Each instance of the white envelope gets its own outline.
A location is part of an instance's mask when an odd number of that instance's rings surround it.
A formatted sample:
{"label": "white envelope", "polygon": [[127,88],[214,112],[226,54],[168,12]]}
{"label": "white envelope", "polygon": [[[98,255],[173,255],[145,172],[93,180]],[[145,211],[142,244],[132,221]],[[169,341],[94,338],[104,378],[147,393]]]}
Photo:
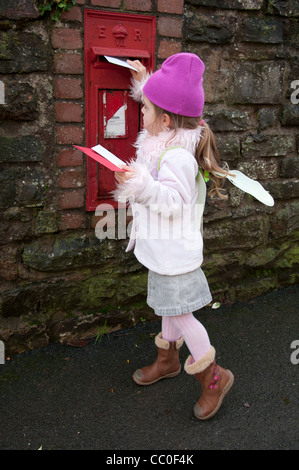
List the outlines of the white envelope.
{"label": "white envelope", "polygon": [[122,168],[122,166],[126,164],[125,162],[121,160],[116,156],[101,145],[97,145],[91,148],[93,150],[103,157],[108,160],[112,163],[120,168]]}
{"label": "white envelope", "polygon": [[268,206],[274,206],[274,200],[270,193],[264,189],[262,185],[259,182],[248,177],[239,170],[230,170],[229,172],[234,176],[227,175],[226,177],[230,182],[243,191],[251,195],[264,204]]}
{"label": "white envelope", "polygon": [[130,65],[125,61],[117,58],[104,55],[104,56],[108,61],[109,62],[116,65],[128,68],[134,70],[138,72],[138,70],[134,67]]}

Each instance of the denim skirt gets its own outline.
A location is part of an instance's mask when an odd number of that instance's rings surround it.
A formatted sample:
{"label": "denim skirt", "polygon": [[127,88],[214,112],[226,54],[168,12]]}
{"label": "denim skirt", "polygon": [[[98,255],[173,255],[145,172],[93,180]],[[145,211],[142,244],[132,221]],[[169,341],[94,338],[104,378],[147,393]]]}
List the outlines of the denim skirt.
{"label": "denim skirt", "polygon": [[154,309],[156,315],[163,316],[173,316],[193,312],[205,306],[212,301],[212,298],[206,277],[201,268],[199,268],[191,272],[174,276],[166,275],[161,275],[153,271],[149,271],[148,276],[148,285],[147,304]]}

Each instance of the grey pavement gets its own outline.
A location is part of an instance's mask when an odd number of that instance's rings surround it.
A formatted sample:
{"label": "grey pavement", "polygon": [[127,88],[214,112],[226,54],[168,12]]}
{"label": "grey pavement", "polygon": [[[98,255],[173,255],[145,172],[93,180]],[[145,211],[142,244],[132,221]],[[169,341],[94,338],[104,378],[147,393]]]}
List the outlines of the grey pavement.
{"label": "grey pavement", "polygon": [[[299,340],[298,321],[299,287],[293,285],[243,303],[237,303],[214,310],[208,307],[195,314],[208,330],[211,342],[216,349],[218,364],[231,369],[235,376],[235,383],[218,413],[209,421],[199,421],[193,415],[193,407],[201,394],[197,380],[183,372],[175,378],[163,380],[149,387],[137,386],[131,378],[135,369],[153,362],[157,356],[153,338],[160,330],[160,322],[150,322],[104,336],[100,342],[91,337],[85,347],[77,348],[62,344],[54,344],[13,357],[0,366],[0,450],[87,450],[118,451],[126,450],[131,452],[144,449],[149,451],[234,450],[299,450],[298,425],[299,420],[298,405]],[[181,363],[185,362],[188,352],[185,344],[181,350]]]}

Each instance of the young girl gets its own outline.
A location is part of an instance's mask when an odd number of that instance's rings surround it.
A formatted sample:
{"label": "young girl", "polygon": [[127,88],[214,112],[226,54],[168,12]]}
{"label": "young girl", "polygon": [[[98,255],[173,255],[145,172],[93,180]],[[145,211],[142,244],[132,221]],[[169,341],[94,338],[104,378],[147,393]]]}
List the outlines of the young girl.
{"label": "young girl", "polygon": [[180,53],[168,58],[159,70],[149,77],[139,61],[127,61],[139,71],[133,73],[132,97],[143,102],[142,112],[144,128],[137,138],[137,159],[124,167],[126,171],[114,173],[118,183],[115,199],[128,199],[132,205],[133,223],[130,240],[127,251],[133,248],[137,259],[149,269],[147,302],[162,319],[162,330],[155,338],[158,354],[156,361],[151,365],[134,371],[133,380],[140,385],[150,385],[163,378],[170,378],[180,374],[179,350],[184,340],[190,352],[184,367],[187,374],[194,375],[201,385],[202,394],[194,409],[195,416],[202,420],[210,418],[218,411],[224,397],[230,389],[234,380],[232,373],[216,364],[214,347],[210,343],[207,330],[191,313],[210,303],[212,299],[206,278],[201,268],[203,259],[202,220],[206,189],[203,172],[208,172],[213,182],[211,193],[217,193],[221,198],[221,175],[226,176],[227,172],[219,166],[219,157],[212,132],[207,124],[201,119],[204,102],[203,77],[204,65],[197,55],[189,53]]}

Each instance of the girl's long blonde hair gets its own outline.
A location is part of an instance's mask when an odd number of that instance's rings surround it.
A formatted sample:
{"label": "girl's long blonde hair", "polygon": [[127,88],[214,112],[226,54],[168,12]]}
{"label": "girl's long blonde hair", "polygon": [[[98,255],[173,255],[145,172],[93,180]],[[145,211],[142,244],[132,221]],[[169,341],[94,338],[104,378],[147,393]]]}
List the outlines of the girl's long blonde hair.
{"label": "girl's long blonde hair", "polygon": [[229,169],[227,163],[223,169],[220,165],[221,161],[219,152],[217,148],[216,139],[214,134],[207,123],[200,117],[188,117],[174,114],[168,111],[166,111],[153,104],[155,109],[157,121],[163,114],[167,114],[170,117],[171,127],[175,134],[170,139],[172,139],[180,128],[191,129],[196,129],[200,124],[202,128],[202,135],[197,148],[196,151],[195,157],[201,170],[209,173],[209,178],[212,182],[208,195],[212,198],[217,194],[221,199],[227,199],[227,195],[223,194],[223,187],[224,179],[229,173]]}

